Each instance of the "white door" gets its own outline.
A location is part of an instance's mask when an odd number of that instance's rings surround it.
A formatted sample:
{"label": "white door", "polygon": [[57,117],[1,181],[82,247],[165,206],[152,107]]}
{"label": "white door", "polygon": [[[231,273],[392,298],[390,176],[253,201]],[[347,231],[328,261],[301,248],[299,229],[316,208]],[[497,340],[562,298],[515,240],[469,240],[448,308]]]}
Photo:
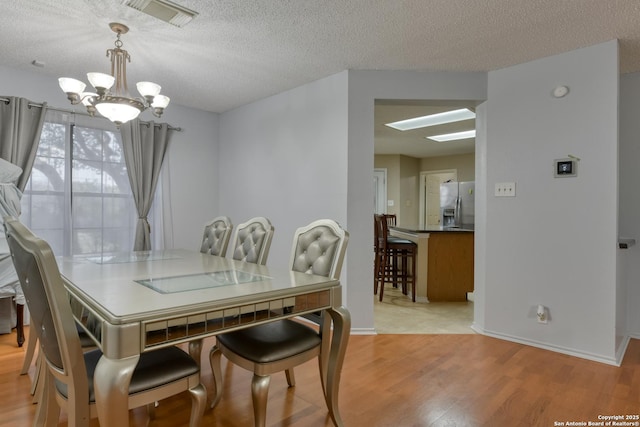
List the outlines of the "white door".
{"label": "white door", "polygon": [[444,170],[440,171],[421,172],[420,189],[421,200],[420,211],[420,227],[431,226],[439,226],[441,221],[440,214],[440,184],[449,181],[457,181],[457,170]]}
{"label": "white door", "polygon": [[386,214],[387,198],[387,169],[374,169],[373,192],[374,190],[374,214]]}

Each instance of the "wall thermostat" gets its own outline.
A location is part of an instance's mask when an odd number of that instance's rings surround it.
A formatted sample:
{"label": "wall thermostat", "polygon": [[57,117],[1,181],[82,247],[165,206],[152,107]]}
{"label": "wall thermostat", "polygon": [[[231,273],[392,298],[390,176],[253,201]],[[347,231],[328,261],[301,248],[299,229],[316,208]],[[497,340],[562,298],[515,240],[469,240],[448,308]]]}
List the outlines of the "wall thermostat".
{"label": "wall thermostat", "polygon": [[558,159],[554,160],[554,177],[573,177],[577,176],[577,163],[576,159],[566,158],[564,159]]}

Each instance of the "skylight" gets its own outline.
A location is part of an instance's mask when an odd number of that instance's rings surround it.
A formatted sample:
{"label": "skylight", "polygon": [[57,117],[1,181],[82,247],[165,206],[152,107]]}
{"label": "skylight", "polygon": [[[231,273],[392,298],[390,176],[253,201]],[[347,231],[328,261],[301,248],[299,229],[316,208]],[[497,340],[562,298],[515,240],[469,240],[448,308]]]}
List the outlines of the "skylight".
{"label": "skylight", "polygon": [[465,108],[429,115],[385,124],[386,126],[403,131],[432,126],[475,118],[475,113]]}
{"label": "skylight", "polygon": [[475,128],[474,130],[445,134],[425,137],[438,142],[445,142],[464,139],[475,138],[476,134]]}

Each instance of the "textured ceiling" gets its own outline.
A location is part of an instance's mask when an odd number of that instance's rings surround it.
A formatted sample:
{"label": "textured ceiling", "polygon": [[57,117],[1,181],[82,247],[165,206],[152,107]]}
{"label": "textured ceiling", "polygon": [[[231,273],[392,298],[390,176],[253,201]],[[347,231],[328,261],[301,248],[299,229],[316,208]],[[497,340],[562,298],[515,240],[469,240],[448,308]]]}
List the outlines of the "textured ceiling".
{"label": "textured ceiling", "polygon": [[[85,71],[108,71],[107,48],[113,47],[114,35],[108,27],[109,22],[122,22],[130,27],[130,32],[121,38],[132,57],[128,67],[129,81],[150,80],[159,83],[174,103],[214,112],[222,112],[347,69],[482,71],[493,70],[615,39],[620,39],[621,72],[640,71],[640,2],[636,0],[195,0],[177,0],[179,4],[199,12],[199,16],[183,28],[178,28],[123,5],[121,0],[10,0],[0,2],[0,65],[58,76],[69,76],[85,80]],[[31,66],[33,59],[45,63],[44,69]]]}

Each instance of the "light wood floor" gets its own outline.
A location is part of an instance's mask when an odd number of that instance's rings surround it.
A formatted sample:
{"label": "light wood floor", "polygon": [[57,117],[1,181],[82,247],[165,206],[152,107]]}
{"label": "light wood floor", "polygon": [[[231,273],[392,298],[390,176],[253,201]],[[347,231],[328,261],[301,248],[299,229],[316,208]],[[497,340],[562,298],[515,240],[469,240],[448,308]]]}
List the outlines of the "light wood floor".
{"label": "light wood floor", "polygon": [[[615,367],[478,335],[389,335],[351,336],[341,382],[340,405],[345,425],[349,427],[461,426],[555,426],[568,421],[597,421],[600,415],[636,415],[640,413],[640,340],[632,340],[622,366]],[[321,393],[316,364],[309,362],[296,370],[297,387],[287,389],[284,374],[275,375],[270,385],[267,426],[290,427],[331,426]],[[0,427],[30,426],[35,409],[29,394],[30,378],[18,375],[24,351],[17,348],[14,333],[0,336]],[[252,414],[249,394],[250,374],[236,366],[223,366],[225,385],[223,399],[215,410],[207,410],[203,426],[252,426]],[[190,403],[188,395],[184,394],[161,402],[155,420],[147,425],[170,427],[187,425]],[[131,426],[146,426],[148,421],[144,409],[131,411]],[[210,389],[212,380],[208,363],[203,363],[203,382]],[[205,340],[205,349],[209,348],[213,340]],[[66,425],[63,412],[60,425]],[[99,425],[95,419],[91,426]]]}

